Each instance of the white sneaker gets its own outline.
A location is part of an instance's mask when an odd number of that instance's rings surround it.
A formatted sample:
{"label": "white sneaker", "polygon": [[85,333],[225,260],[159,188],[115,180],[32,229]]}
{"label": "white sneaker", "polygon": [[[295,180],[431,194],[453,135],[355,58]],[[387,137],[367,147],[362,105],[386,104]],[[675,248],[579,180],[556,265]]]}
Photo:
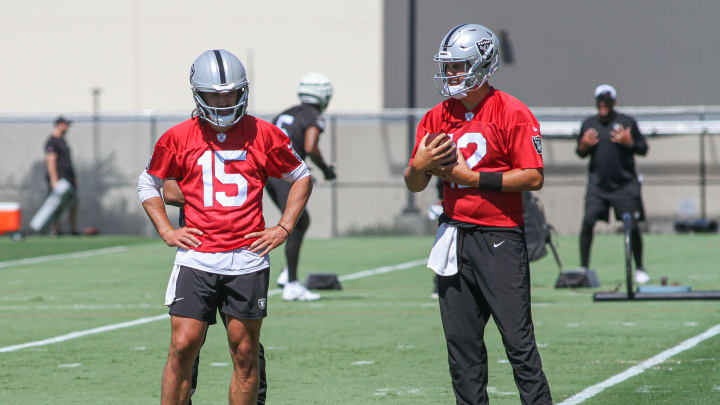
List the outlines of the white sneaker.
{"label": "white sneaker", "polygon": [[282,288],[283,287],[287,284],[289,280],[288,269],[286,266],[282,271],[278,277],[277,282],[278,287]]}
{"label": "white sneaker", "polygon": [[644,269],[640,268],[637,268],[635,272],[635,282],[639,284],[643,284],[647,283],[650,279],[649,275],[648,274]]}
{"label": "white sneaker", "polygon": [[283,288],[282,297],[283,301],[313,301],[318,300],[322,297],[318,294],[314,293],[310,291],[298,281],[288,282]]}

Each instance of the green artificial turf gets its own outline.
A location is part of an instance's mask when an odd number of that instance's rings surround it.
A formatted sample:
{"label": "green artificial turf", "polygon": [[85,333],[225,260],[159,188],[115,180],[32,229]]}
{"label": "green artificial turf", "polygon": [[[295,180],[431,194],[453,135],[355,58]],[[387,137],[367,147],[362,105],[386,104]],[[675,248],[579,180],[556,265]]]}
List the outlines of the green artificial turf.
{"label": "green artificial turf", "polygon": [[[269,389],[267,404],[454,404],[437,301],[430,298],[433,274],[421,265],[342,282],[342,291],[322,291],[323,300],[309,303],[285,303],[275,291],[270,298],[261,338],[266,350]],[[157,239],[105,236],[97,238],[31,238],[21,243],[0,241],[0,261],[124,245],[128,250],[84,257],[0,267],[0,348],[167,313],[162,303],[174,252]],[[597,235],[593,246],[592,265],[603,284],[598,290],[553,289],[558,269],[550,255],[532,264],[533,314],[540,353],[556,404],[720,323],[720,305],[717,301],[592,303],[592,292],[613,289],[624,280],[621,236]],[[159,402],[160,380],[169,342],[169,320],[163,320],[0,354],[0,404],[146,404]],[[720,337],[716,336],[582,402],[588,404],[720,404]],[[306,240],[302,248],[300,278],[311,272],[333,272],[343,275],[426,258],[433,239],[426,237],[351,237],[328,240]],[[694,289],[720,289],[716,248],[720,241],[718,235],[646,235],[646,266],[655,283],[664,275],[672,282],[692,285]],[[201,357],[199,389],[193,398],[193,404],[226,404],[231,367],[222,325],[211,326]],[[498,332],[492,322],[485,333],[489,359],[489,391],[492,404],[518,404],[519,398]],[[566,268],[577,266],[577,237],[561,237],[557,243]],[[272,252],[271,291],[283,263],[282,248]]]}

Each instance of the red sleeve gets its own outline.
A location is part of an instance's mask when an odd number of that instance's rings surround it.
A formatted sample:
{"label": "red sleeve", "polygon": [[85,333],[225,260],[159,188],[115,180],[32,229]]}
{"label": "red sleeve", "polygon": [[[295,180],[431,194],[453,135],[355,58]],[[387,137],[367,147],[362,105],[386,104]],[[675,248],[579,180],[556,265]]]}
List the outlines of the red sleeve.
{"label": "red sleeve", "polygon": [[544,167],[542,156],[542,140],[539,123],[528,109],[516,113],[508,130],[509,147],[511,164],[513,169],[540,168]]}
{"label": "red sleeve", "polygon": [[290,138],[275,127],[275,129],[270,129],[272,141],[271,146],[267,153],[266,165],[265,169],[269,176],[281,178],[290,173],[301,165],[302,160],[293,149]]}
{"label": "red sleeve", "polygon": [[158,141],[155,146],[151,159],[147,167],[147,172],[162,179],[171,178],[176,178],[180,177],[179,168],[176,159],[177,155],[175,150],[169,142],[171,136],[166,132]]}

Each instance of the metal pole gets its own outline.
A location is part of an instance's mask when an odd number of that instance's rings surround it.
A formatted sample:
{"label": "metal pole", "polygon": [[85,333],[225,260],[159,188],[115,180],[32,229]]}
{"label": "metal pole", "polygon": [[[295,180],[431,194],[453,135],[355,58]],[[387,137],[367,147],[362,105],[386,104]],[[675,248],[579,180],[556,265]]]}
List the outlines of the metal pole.
{"label": "metal pole", "polygon": [[699,166],[700,174],[700,211],[701,219],[705,220],[707,216],[706,207],[706,185],[707,181],[706,176],[706,170],[705,147],[705,140],[707,133],[707,129],[700,133],[700,161]]}
{"label": "metal pole", "polygon": [[[337,180],[332,180],[330,192],[331,200],[331,236],[335,237],[339,235],[338,224],[338,189]],[[337,160],[337,116],[333,114],[330,118],[330,125],[331,131],[330,135],[331,139],[331,151],[330,156],[331,164],[334,165]]]}
{"label": "metal pole", "polygon": [[[416,68],[415,64],[416,58],[416,43],[415,39],[416,35],[416,0],[408,0],[408,48],[407,71],[408,80],[407,87],[407,106],[410,111],[407,117],[407,134],[408,156],[412,153],[415,141],[416,125],[414,113],[412,111],[416,106]],[[419,213],[416,203],[415,193],[407,190],[407,205],[403,211],[405,213]]]}
{"label": "metal pole", "polygon": [[92,90],[92,118],[93,156],[94,162],[96,166],[100,160],[100,130],[99,123],[100,101],[101,87],[93,87]]}
{"label": "metal pole", "polygon": [[152,155],[157,138],[157,119],[156,115],[152,115],[150,119],[150,152]]}

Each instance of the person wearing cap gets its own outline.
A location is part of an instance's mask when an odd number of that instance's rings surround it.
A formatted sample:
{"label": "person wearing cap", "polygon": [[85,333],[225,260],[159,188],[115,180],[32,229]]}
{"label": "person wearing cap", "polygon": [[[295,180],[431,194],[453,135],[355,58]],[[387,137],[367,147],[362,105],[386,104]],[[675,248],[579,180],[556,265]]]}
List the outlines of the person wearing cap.
{"label": "person wearing cap", "polygon": [[[72,235],[78,235],[77,226],[77,207],[76,178],[72,162],[70,150],[65,138],[71,122],[62,116],[58,116],[55,120],[53,129],[45,145],[46,181],[50,192],[60,179],[66,179],[72,186],[72,201],[69,211],[70,230]],[[59,217],[51,226],[51,234],[56,235],[60,234],[59,223]]]}
{"label": "person wearing cap", "polygon": [[585,119],[582,124],[577,142],[576,154],[581,158],[590,157],[588,172],[589,176],[585,200],[585,210],[580,233],[580,252],[581,268],[587,270],[589,266],[594,224],[599,220],[609,221],[609,207],[613,208],[616,219],[620,220],[623,214],[628,213],[632,214],[631,245],[636,266],[635,281],[641,284],[646,283],[650,278],[643,265],[643,243],[638,223],[645,220],[644,208],[641,196],[641,182],[635,167],[634,155],[646,156],[648,150],[648,146],[634,118],[614,110],[617,94],[615,88],[608,84],[601,84],[595,90],[596,105],[598,113]]}

